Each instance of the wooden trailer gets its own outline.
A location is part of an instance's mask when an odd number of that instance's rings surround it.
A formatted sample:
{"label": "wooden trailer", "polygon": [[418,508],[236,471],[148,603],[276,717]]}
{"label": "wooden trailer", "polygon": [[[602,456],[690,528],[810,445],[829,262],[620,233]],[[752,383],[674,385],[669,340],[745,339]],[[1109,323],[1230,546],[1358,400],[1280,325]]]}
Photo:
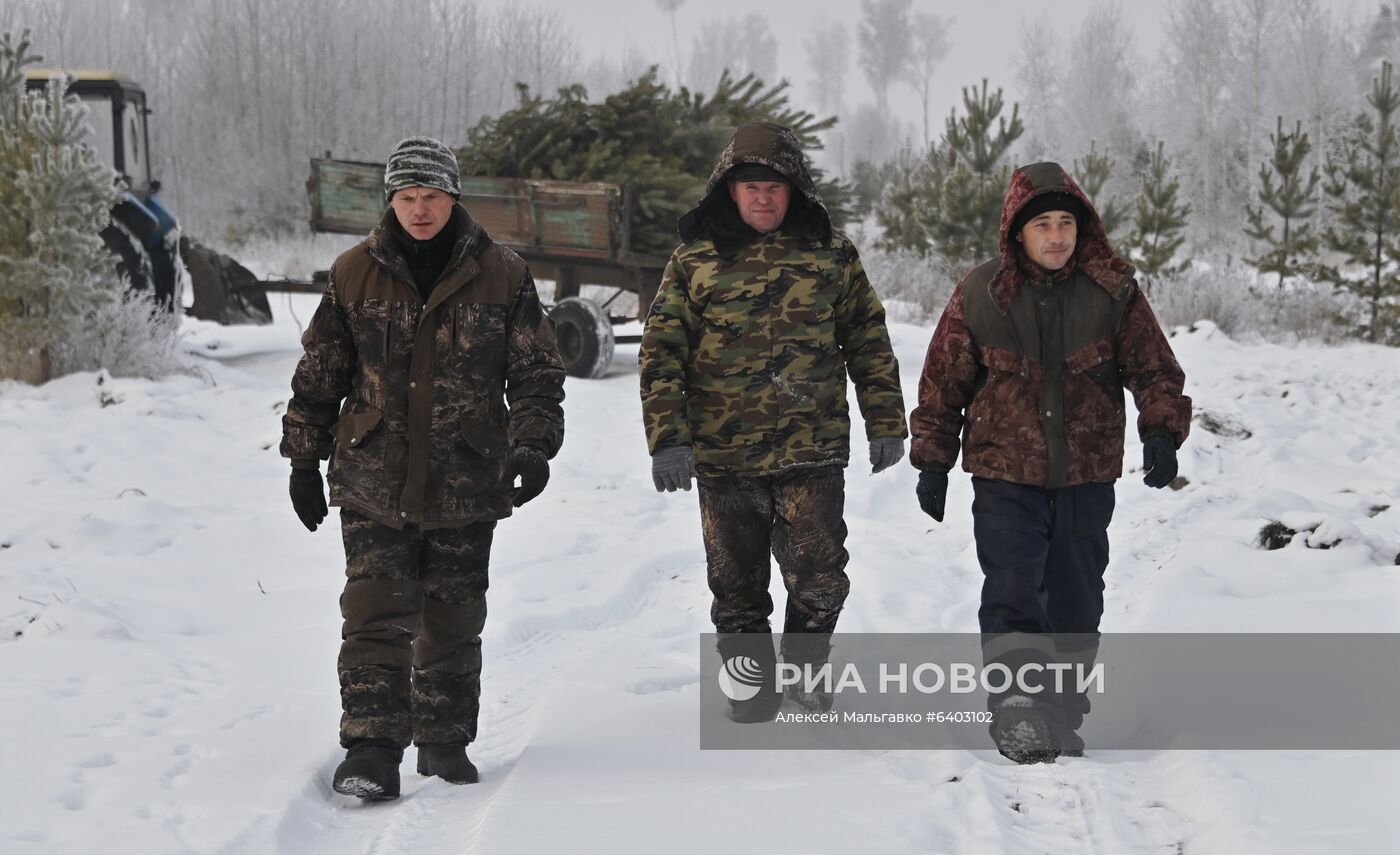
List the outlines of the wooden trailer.
{"label": "wooden trailer", "polygon": [[[632,321],[630,317],[610,315],[608,309],[620,293],[637,294],[639,321],[652,304],[667,258],[631,252],[628,224],[630,200],[625,188],[615,184],[470,176],[463,176],[461,202],[497,241],[523,256],[536,278],[554,280],[556,289],[550,316],[555,321],[561,355],[571,376],[599,377],[608,369],[615,341],[637,342],[640,335],[614,336],[612,324]],[[313,231],[366,235],[379,221],[386,207],[383,190],[383,164],[326,158],[312,159],[308,187]],[[584,284],[614,287],[613,295],[601,303],[579,295]]]}

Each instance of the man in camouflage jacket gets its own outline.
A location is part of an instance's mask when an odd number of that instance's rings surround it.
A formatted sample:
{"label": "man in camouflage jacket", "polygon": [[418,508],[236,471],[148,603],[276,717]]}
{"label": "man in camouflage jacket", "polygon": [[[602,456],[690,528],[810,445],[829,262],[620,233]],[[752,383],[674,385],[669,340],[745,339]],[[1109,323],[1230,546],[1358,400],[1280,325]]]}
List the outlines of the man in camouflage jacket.
{"label": "man in camouflage jacket", "polygon": [[[777,558],[788,594],[784,625],[784,657],[789,661],[823,662],[848,589],[843,470],[849,460],[848,374],[855,383],[876,473],[900,460],[907,434],[898,372],[881,306],[849,238],[833,230],[792,131],[773,124],[749,124],[738,127],[711,174],[705,198],[679,221],[682,244],[671,257],[646,324],[639,360],[645,425],[657,490],[690,489],[692,472],[697,475],[714,626],[721,633],[770,633],[770,553]],[[737,718],[770,719],[782,697],[767,692],[733,713]],[[737,646],[771,669],[775,659],[769,635]]]}
{"label": "man in camouflage jacket", "polygon": [[[984,580],[978,616],[987,657],[1015,667],[1024,659],[1054,656],[1092,663],[1103,604],[1103,575],[1109,559],[1107,530],[1115,504],[1114,483],[1122,473],[1125,422],[1124,387],[1132,391],[1139,411],[1137,428],[1144,445],[1145,483],[1165,488],[1177,474],[1176,451],[1190,431],[1191,400],[1183,394],[1184,375],[1129,265],[1111,250],[1099,214],[1069,175],[1055,163],[1038,163],[1015,170],[1005,197],[1000,226],[1000,257],[974,268],[957,286],[932,336],[913,414],[911,461],[921,472],[917,494],[922,508],[937,521],[943,520],[948,474],[961,448],[964,470],[972,474],[974,533]],[[1087,697],[1072,694],[1037,709],[1013,703],[992,730],[1003,737],[1019,723],[1054,743],[1020,747],[997,740],[1004,753],[1022,761],[1052,759],[1056,752],[1078,754],[1083,744],[1074,733],[1087,709]],[[1019,634],[1082,634],[1077,640],[1058,635],[1053,644]]]}
{"label": "man in camouflage jacket", "polygon": [[563,366],[529,271],[519,256],[497,244],[458,201],[460,187],[455,156],[437,140],[411,137],[397,145],[387,164],[385,184],[390,206],[369,238],[334,261],[324,296],[302,340],[305,350],[292,379],[293,395],[285,413],[281,454],[291,460],[293,508],[313,532],[327,512],[318,461],[329,458],[330,504],[340,507],[348,575],[341,606],[345,623],[338,664],[343,710],[340,737],[348,755],[334,776],[337,791],[370,799],[393,798],[399,794],[398,764],[410,740],[418,746],[418,771],[461,784],[477,780],[464,748],[476,736],[488,558],[495,523],[543,490],[563,433]]}

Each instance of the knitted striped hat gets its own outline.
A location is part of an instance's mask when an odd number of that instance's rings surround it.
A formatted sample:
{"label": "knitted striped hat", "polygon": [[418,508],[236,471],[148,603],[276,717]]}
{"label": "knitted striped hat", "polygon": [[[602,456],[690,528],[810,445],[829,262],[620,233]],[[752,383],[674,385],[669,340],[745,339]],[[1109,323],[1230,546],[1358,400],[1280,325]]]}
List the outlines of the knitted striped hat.
{"label": "knitted striped hat", "polygon": [[415,186],[431,187],[442,190],[456,197],[461,193],[458,163],[455,155],[447,146],[435,139],[420,136],[404,139],[395,146],[386,164],[384,181],[386,196],[391,198],[397,190]]}

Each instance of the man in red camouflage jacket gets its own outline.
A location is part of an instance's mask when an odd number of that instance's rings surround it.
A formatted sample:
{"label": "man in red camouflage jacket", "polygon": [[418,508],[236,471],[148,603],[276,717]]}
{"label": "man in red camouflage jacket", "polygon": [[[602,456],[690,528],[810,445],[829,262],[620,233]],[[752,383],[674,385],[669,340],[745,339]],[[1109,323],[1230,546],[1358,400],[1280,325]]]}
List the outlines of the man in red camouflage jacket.
{"label": "man in red camouflage jacket", "polygon": [[[1192,401],[1183,394],[1184,375],[1129,265],[1110,248],[1101,219],[1084,193],[1058,164],[1045,162],[1019,168],[1012,175],[1000,217],[1000,256],[971,270],[957,286],[932,336],[913,414],[911,461],[921,472],[917,491],[921,508],[938,522],[943,520],[949,472],[962,449],[963,469],[972,475],[974,534],[984,579],[979,616],[985,657],[1014,667],[1029,659],[1056,657],[1092,662],[1103,608],[1103,576],[1109,557],[1107,531],[1114,507],[1114,483],[1122,474],[1125,421],[1123,388],[1131,390],[1139,411],[1137,428],[1144,445],[1145,484],[1165,488],[1177,473],[1176,451],[1188,436]],[[1083,743],[1075,732],[1089,706],[1086,696],[1067,694],[1048,704],[1016,696],[1014,691],[993,697],[993,736],[1004,755],[1023,763],[1082,753]],[[1022,635],[1057,633],[1053,641]]]}

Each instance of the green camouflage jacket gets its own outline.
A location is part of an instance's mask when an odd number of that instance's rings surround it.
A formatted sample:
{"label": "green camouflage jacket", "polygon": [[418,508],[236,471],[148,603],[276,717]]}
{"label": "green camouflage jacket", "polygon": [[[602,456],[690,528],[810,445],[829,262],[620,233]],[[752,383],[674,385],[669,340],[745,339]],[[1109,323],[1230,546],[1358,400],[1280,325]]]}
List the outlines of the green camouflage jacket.
{"label": "green camouflage jacket", "polygon": [[328,457],[332,505],[348,507],[386,525],[435,528],[510,516],[509,450],[525,442],[553,457],[563,440],[563,371],[551,323],[543,312],[529,269],[516,254],[494,242],[460,205],[448,227],[457,229],[453,253],[425,305],[390,229],[391,209],[367,240],[340,256],[332,266],[328,287],[302,339],[305,350],[292,379],[292,397],[283,420],[282,455],[304,468]]}
{"label": "green camouflage jacket", "polygon": [[849,411],[846,395],[849,370],[869,437],[906,437],[904,409],[897,367],[880,302],[865,275],[853,243],[836,231],[826,243],[795,237],[782,230],[759,237],[728,261],[706,237],[678,247],[670,260],[645,326],[639,361],[645,427],[650,450],[677,445],[693,446],[700,475],[763,475],[799,466],[844,465],[849,457]]}

